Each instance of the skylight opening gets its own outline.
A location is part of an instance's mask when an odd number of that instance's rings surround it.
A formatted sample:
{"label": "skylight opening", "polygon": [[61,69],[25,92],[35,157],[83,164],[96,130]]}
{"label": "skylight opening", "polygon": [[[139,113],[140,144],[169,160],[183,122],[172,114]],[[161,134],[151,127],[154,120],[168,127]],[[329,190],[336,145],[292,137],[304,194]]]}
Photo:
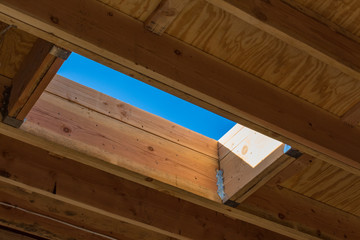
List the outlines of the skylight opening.
{"label": "skylight opening", "polygon": [[233,127],[236,123],[227,119],[186,101],[119,72],[73,52],[57,73],[66,78],[115,98],[131,105],[161,117],[213,139],[218,140]]}

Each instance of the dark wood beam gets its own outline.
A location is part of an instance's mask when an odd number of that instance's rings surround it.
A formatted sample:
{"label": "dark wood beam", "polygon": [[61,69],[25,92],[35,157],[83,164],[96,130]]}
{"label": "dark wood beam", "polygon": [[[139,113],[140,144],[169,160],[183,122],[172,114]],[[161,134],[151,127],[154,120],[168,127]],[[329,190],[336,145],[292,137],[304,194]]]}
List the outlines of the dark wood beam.
{"label": "dark wood beam", "polygon": [[[83,1],[52,1],[38,0],[29,2],[24,0],[7,0],[1,2],[1,20],[17,25],[19,28],[33,33],[68,49],[79,52],[100,62],[132,75],[196,103],[228,118],[287,143],[295,147],[354,173],[360,176],[360,162],[358,155],[360,132],[359,128],[352,128],[343,123],[339,118],[268,83],[165,34],[160,37],[144,30],[142,23],[121,13],[110,7],[97,1],[88,1],[84,10]],[[83,28],[84,24],[92,27]]]}

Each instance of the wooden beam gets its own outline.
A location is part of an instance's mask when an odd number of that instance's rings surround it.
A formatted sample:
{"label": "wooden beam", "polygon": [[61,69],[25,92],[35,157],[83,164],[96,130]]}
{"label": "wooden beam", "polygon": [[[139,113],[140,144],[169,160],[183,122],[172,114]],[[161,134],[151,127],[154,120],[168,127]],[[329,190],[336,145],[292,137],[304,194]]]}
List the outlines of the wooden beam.
{"label": "wooden beam", "polygon": [[20,68],[12,81],[12,88],[8,104],[7,115],[4,120],[8,124],[15,125],[10,123],[20,124],[23,120],[41,94],[67,57],[69,53],[55,46],[51,43],[38,38],[28,55],[25,58]]}
{"label": "wooden beam", "polygon": [[[225,202],[229,201],[240,203],[253,193],[278,173],[295,159],[284,154],[287,150],[284,144],[238,124],[219,140],[219,161],[220,167],[223,171],[225,196],[222,200]],[[231,139],[228,135],[232,135]]]}
{"label": "wooden beam", "polygon": [[0,240],[10,240],[8,239],[15,240],[46,240],[45,238],[41,238],[33,235],[27,234],[23,232],[17,231],[16,230],[0,226]]}
{"label": "wooden beam", "polygon": [[[2,144],[6,149],[1,156],[10,156],[10,161],[13,159],[11,154],[6,154],[9,150],[13,148],[12,153],[20,154],[19,149],[25,150],[25,146],[39,148],[49,156],[63,159],[67,158],[84,165],[101,171],[116,177],[123,178],[129,180],[170,195],[188,202],[216,212],[224,215],[232,219],[237,219],[260,227],[266,229],[277,232],[288,237],[298,239],[319,239],[300,230],[268,220],[247,212],[205,199],[172,186],[133,172],[88,155],[38,137],[32,135],[21,130],[13,128],[7,125],[0,123],[0,134],[17,140],[24,143],[19,148],[17,144],[10,143],[10,139],[1,140],[2,143],[9,143],[9,145]],[[51,192],[55,186],[48,181],[44,181],[40,176],[39,184],[45,184]],[[32,155],[36,159],[41,159],[46,162],[50,160],[43,156],[35,157],[33,149],[30,149],[31,154],[26,153],[25,158]],[[31,179],[41,175],[31,172]],[[67,167],[63,164],[63,160],[59,160],[59,164],[63,167]],[[90,197],[86,199],[91,199],[94,194],[92,192]],[[11,164],[0,165],[11,167]],[[78,168],[69,168],[77,171]],[[27,168],[22,167],[25,172]],[[5,170],[4,174],[8,176]],[[86,175],[91,178],[92,175]],[[77,188],[74,194],[77,194]],[[31,163],[30,160],[25,162]],[[35,169],[41,170],[40,167]],[[49,182],[51,187],[48,186]]]}
{"label": "wooden beam", "polygon": [[245,210],[253,213],[259,216],[289,225],[295,228],[302,229],[307,232],[323,239],[358,239],[360,236],[360,231],[357,227],[360,223],[360,217],[351,214],[315,200],[281,186],[287,179],[305,170],[313,162],[314,157],[304,154],[295,160],[287,167],[274,177],[264,186],[254,193],[238,206],[239,209]]}
{"label": "wooden beam", "polygon": [[217,141],[209,138],[155,115],[149,113],[101,93],[58,75],[55,75],[45,91],[73,102],[92,110],[116,119],[130,125],[171,141],[178,144],[209,156],[213,158],[218,158]]}
{"label": "wooden beam", "polygon": [[[241,221],[209,209],[203,206],[195,204],[129,181],[103,171],[69,159],[51,154],[47,151],[5,136],[1,134],[0,139],[2,143],[0,147],[1,155],[0,200],[9,204],[23,208],[88,230],[119,239],[125,239],[118,236],[120,233],[125,234],[131,232],[121,228],[121,222],[127,223],[129,227],[134,226],[155,233],[152,235],[145,235],[142,239],[166,239],[157,237],[154,234],[163,235],[177,239],[258,239],[259,234],[265,239],[289,239],[283,236]],[[119,229],[115,228],[119,223]]]}
{"label": "wooden beam", "polygon": [[255,0],[247,0],[243,1],[233,0],[207,0],[212,4],[221,8],[248,23],[276,37],[285,42],[302,50],[328,64],[355,78],[360,79],[360,65],[357,59],[360,59],[360,45],[359,38],[342,28],[333,23],[325,21],[314,14],[309,16],[309,11],[305,12],[301,10],[302,8],[294,5],[294,1],[288,0],[273,0],[269,1]]}
{"label": "wooden beam", "polygon": [[360,102],[356,104],[341,117],[342,121],[343,121],[351,126],[357,126],[360,122]]}
{"label": "wooden beam", "polygon": [[[8,23],[15,24],[21,29],[31,32],[70,50],[82,53],[86,56],[137,77],[142,80],[171,92],[233,120],[320,158],[355,174],[360,175],[360,164],[358,156],[360,130],[347,126],[338,118],[266,82],[194,48],[165,34],[160,37],[145,31],[141,22],[128,17],[108,6],[97,1],[88,1],[85,15],[82,1],[55,1],[49,2],[44,0],[30,1],[21,0],[11,1],[6,0],[1,3],[0,19]],[[91,26],[91,28],[83,28],[83,24]]]}
{"label": "wooden beam", "polygon": [[[142,127],[136,127],[110,116],[93,111],[87,103],[86,106],[77,104],[47,92],[44,92],[27,117],[27,121],[23,124],[22,129],[55,142],[100,158],[113,164],[144,175],[151,179],[155,179],[215,201],[221,201],[216,192],[216,170],[218,166],[218,160],[195,150],[190,147],[185,147],[175,142],[154,134],[152,128],[148,127],[149,131],[145,131]],[[123,105],[121,101],[114,99],[109,105]],[[144,117],[150,121],[158,119],[144,113]],[[122,112],[128,115],[137,110],[130,107],[128,112]],[[73,92],[71,88],[64,93]],[[194,134],[195,140],[200,136]],[[95,96],[103,95],[98,92]]]}
{"label": "wooden beam", "polygon": [[188,0],[162,0],[155,11],[148,17],[144,23],[145,28],[150,31],[158,35],[162,35],[170,25],[180,13],[184,7],[188,4]]}

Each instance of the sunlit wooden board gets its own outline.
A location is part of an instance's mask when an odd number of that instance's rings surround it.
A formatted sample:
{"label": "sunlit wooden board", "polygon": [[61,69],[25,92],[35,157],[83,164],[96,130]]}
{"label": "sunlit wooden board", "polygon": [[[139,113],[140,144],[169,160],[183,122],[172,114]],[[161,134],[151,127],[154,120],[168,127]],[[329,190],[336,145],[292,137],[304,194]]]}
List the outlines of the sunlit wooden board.
{"label": "sunlit wooden board", "polygon": [[[15,75],[21,64],[25,56],[28,54],[36,39],[36,37],[17,29],[12,27],[5,32],[0,38],[0,75],[7,77],[12,79]],[[5,23],[0,22],[0,32],[6,29],[8,25],[4,24]]]}
{"label": "sunlit wooden board", "polygon": [[360,178],[336,167],[322,161],[316,159],[304,169],[281,184],[282,186],[299,193],[342,210],[346,211],[355,215],[360,216]]}
{"label": "sunlit wooden board", "polygon": [[[290,46],[270,35],[213,6],[204,1],[190,1],[190,2],[170,26],[167,33],[221,59],[230,63],[310,102],[336,115],[341,116],[353,105],[360,100],[360,81],[352,78],[334,68],[329,66],[300,50]],[[141,4],[137,1],[123,1],[119,2],[112,0],[103,0],[109,5],[129,15],[142,21],[154,7],[155,1],[145,1]]]}

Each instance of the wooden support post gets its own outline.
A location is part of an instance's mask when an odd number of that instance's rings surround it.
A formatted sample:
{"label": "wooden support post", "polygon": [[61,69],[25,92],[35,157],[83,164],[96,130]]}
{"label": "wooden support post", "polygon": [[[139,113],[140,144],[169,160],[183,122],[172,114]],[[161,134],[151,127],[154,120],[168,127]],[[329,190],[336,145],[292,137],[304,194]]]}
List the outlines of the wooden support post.
{"label": "wooden support post", "polygon": [[285,144],[265,136],[252,130],[238,124],[219,140],[219,155],[220,169],[222,169],[224,174],[224,187],[225,195],[224,202],[228,201],[233,202],[240,203],[253,193],[295,159],[286,155]]}
{"label": "wooden support post", "polygon": [[148,18],[144,23],[146,29],[158,35],[162,35],[179,14],[186,5],[188,2],[188,0],[162,0],[157,8]]}
{"label": "wooden support post", "polygon": [[15,127],[19,127],[26,116],[41,94],[68,56],[69,52],[53,45],[53,44],[39,38],[35,43],[30,52],[24,60],[19,70],[12,81],[12,87],[8,103],[7,111],[3,121],[6,123]]}

